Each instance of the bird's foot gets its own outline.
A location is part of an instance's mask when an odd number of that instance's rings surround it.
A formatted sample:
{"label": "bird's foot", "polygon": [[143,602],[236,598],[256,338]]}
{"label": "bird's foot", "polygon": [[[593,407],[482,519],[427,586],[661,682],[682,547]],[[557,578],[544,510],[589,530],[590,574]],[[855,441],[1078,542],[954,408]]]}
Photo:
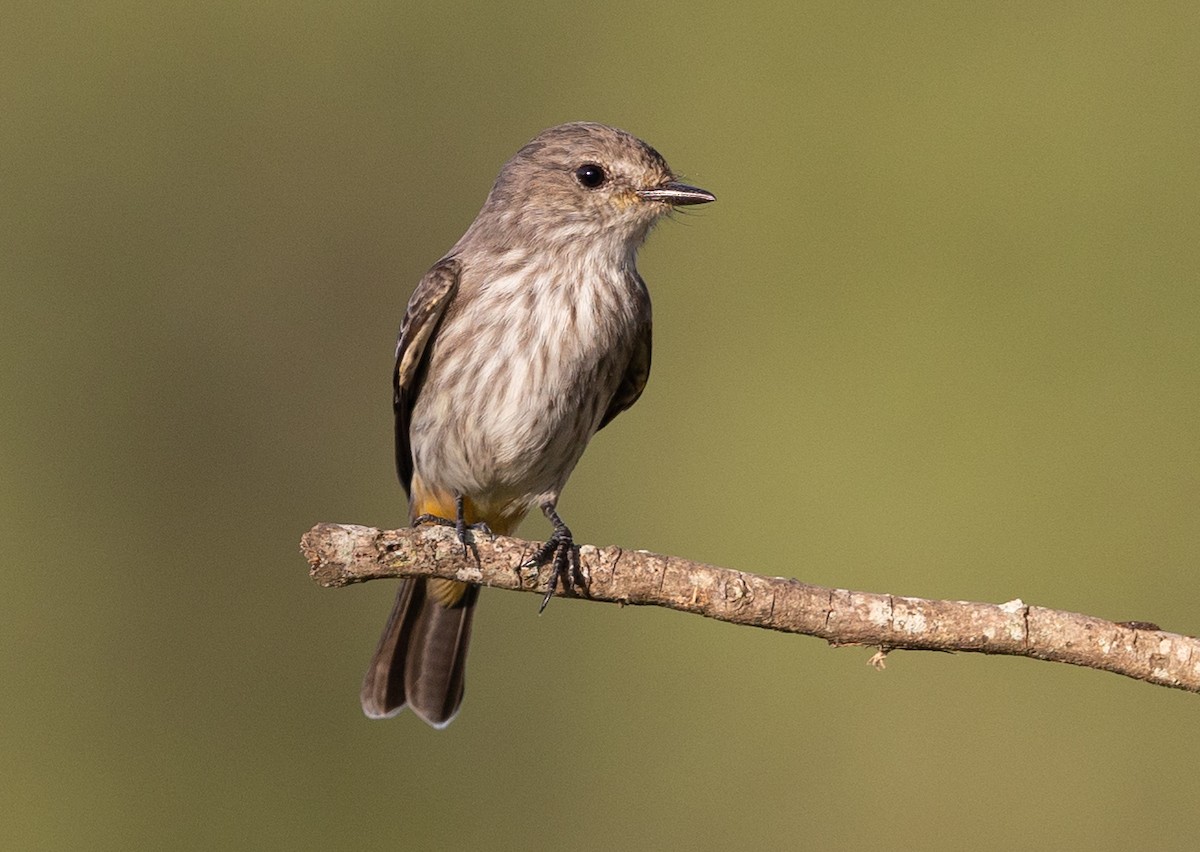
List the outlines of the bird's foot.
{"label": "bird's foot", "polygon": [[535,568],[548,563],[552,568],[547,591],[539,608],[539,615],[554,595],[561,580],[565,591],[570,592],[580,587],[582,583],[578,549],[574,543],[571,531],[551,507],[544,510],[554,527],[552,535],[521,568]]}
{"label": "bird's foot", "polygon": [[427,524],[454,527],[458,538],[463,547],[464,556],[471,550],[471,543],[468,537],[468,531],[485,533],[489,536],[494,535],[487,523],[482,521],[470,524],[466,523],[465,516],[465,502],[463,496],[457,496],[456,501],[456,519],[450,519],[430,513],[423,514],[412,520],[412,526]]}

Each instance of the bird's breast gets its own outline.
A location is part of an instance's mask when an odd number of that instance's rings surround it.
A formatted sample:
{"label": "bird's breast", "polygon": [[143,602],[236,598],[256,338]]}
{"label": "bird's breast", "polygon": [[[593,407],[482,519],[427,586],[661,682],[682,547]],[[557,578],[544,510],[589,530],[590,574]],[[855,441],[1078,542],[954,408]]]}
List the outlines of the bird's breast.
{"label": "bird's breast", "polygon": [[448,314],[432,343],[428,368],[413,411],[409,434],[416,468],[427,481],[463,494],[536,495],[562,486],[601,420],[630,360],[643,302],[637,290],[643,285],[632,270],[590,268],[587,264],[526,264],[486,280],[465,280],[453,311]]}

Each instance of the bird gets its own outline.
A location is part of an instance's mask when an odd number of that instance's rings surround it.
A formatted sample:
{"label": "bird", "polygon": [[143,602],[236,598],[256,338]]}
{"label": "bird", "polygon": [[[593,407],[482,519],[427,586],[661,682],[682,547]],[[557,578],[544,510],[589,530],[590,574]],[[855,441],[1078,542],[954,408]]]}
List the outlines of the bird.
{"label": "bird", "polygon": [[[655,148],[623,130],[593,122],[571,122],[546,129],[526,144],[502,167],[478,215],[455,245],[423,275],[408,302],[399,333],[392,379],[397,474],[408,496],[409,523],[453,524],[465,548],[468,528],[509,536],[533,507],[540,509],[554,530],[528,564],[554,566],[547,602],[560,579],[569,585],[578,557],[572,533],[556,511],[559,496],[591,437],[639,399],[651,370],[652,328],[650,296],[636,266],[637,251],[656,222],[677,207],[716,201],[713,193],[681,182]],[[368,718],[388,718],[407,707],[433,728],[445,728],[462,706],[466,657],[480,587],[439,578],[404,579],[361,687],[361,706]]]}

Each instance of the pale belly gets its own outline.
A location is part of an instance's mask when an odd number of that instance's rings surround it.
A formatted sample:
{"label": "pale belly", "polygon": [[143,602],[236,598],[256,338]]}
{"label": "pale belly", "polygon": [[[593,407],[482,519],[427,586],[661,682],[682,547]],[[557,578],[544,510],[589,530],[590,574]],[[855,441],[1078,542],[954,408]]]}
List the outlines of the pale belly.
{"label": "pale belly", "polygon": [[[632,354],[633,324],[616,317],[598,333],[582,336],[566,322],[548,323],[528,334],[514,333],[513,327],[486,318],[458,315],[456,323],[442,328],[431,352],[430,365],[410,419],[410,440],[416,474],[430,487],[470,497],[478,504],[532,505],[557,498],[615,394]],[[447,346],[447,340],[466,340],[466,345]]]}

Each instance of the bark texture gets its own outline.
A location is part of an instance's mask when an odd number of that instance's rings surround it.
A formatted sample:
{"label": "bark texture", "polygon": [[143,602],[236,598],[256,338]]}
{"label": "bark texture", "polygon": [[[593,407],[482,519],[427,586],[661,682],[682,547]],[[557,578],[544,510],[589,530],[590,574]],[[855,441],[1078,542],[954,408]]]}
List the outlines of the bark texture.
{"label": "bark texture", "polygon": [[[791,579],[762,576],[648,552],[585,545],[580,548],[580,574],[571,595],[592,600],[634,605],[655,605],[738,624],[819,637],[835,645],[866,645],[880,649],[872,661],[881,666],[885,654],[894,650],[962,651],[1028,657],[1104,670],[1162,686],[1200,693],[1200,639],[1164,631],[1149,622],[1115,622],[1081,614],[1028,605],[1019,600],[998,604],[922,599],[814,586]],[[522,567],[539,545],[516,538],[475,534],[467,552],[451,528],[429,527],[382,530],[363,526],[321,523],[303,535],[301,545],[316,583],[331,588],[382,578],[434,576],[511,590],[546,593],[550,569]]]}

